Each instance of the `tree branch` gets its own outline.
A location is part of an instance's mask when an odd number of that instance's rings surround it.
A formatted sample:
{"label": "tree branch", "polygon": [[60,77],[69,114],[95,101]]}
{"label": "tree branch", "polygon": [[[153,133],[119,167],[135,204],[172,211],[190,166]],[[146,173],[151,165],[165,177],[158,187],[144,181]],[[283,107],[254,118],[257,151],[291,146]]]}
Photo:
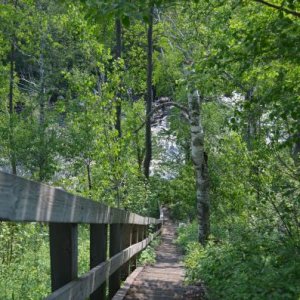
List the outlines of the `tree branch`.
{"label": "tree branch", "polygon": [[168,106],[172,106],[178,108],[185,113],[186,113],[187,116],[189,116],[189,112],[187,108],[177,103],[172,101],[167,101],[169,102],[165,102],[158,105],[153,108],[150,113],[146,116],[146,120],[134,131],[134,133],[138,133],[138,131],[142,129],[145,124],[147,119],[153,116],[154,113],[158,110],[164,107]]}
{"label": "tree branch", "polygon": [[300,12],[288,9],[289,8],[282,7],[278,5],[271,3],[268,2],[263,0],[253,0],[253,1],[263,4],[267,6],[275,9],[280,10],[288,14],[290,14],[296,17],[300,18]]}
{"label": "tree branch", "polygon": [[299,181],[299,177],[292,168],[288,166],[279,154],[276,154],[277,159],[279,160],[280,164],[286,168],[285,174],[286,174],[292,177],[294,180]]}
{"label": "tree branch", "polygon": [[243,91],[246,92],[247,90],[247,88],[239,81],[234,78],[231,74],[226,71],[223,71],[223,72],[225,76],[221,76],[225,79],[228,80],[230,80],[238,87]]}

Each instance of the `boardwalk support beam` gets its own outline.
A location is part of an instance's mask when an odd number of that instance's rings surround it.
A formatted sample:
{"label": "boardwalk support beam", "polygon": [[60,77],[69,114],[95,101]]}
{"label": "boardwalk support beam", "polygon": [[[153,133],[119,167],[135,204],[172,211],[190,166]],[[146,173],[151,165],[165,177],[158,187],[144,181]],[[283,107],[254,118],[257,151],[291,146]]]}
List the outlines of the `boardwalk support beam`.
{"label": "boardwalk support beam", "polygon": [[69,282],[77,278],[77,260],[78,256],[77,249],[77,224],[72,224],[52,223],[49,225],[50,247],[51,269],[51,288],[53,292]]}
{"label": "boardwalk support beam", "polygon": [[[51,284],[52,294],[44,299],[51,300],[62,300],[69,299],[84,300],[88,298],[92,300],[105,299],[108,292],[111,299],[120,287],[120,272],[126,277],[130,271],[128,265],[136,267],[136,257],[149,243],[154,237],[161,233],[161,229],[150,235],[150,225],[154,227],[162,222],[161,220],[142,216],[120,209],[110,207],[95,201],[71,194],[59,189],[9,174],[0,171],[0,221],[23,222],[40,222],[49,224],[49,229],[51,277]],[[78,224],[90,224],[90,271],[78,278]],[[109,278],[109,287],[107,291],[106,283]],[[107,258],[108,247],[110,251],[109,258]],[[110,237],[108,242],[108,228]]]}
{"label": "boardwalk support beam", "polygon": [[[91,269],[95,267],[106,260],[107,256],[107,225],[103,224],[91,224],[90,227],[90,267]],[[91,300],[98,300],[105,299],[106,295],[106,282],[104,282],[96,291],[91,294],[90,299]]]}

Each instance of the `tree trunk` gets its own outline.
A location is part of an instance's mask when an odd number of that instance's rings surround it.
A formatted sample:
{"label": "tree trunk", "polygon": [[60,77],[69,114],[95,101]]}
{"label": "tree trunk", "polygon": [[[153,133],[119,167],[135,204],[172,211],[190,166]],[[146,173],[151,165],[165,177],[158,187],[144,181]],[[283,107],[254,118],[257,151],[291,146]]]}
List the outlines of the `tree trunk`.
{"label": "tree trunk", "polygon": [[[122,50],[122,37],[121,33],[122,31],[122,27],[121,22],[119,18],[116,18],[115,26],[116,34],[116,60],[120,59],[121,58]],[[121,102],[121,96],[120,92],[117,92],[117,96],[116,113],[116,120],[115,127],[118,132],[118,135],[119,139],[122,135],[121,126],[121,107],[122,109]]]}
{"label": "tree trunk", "polygon": [[40,74],[40,80],[39,103],[39,156],[39,179],[40,181],[44,181],[46,177],[46,157],[47,155],[45,149],[46,145],[45,140],[45,83],[44,56],[45,44],[44,37],[44,33],[42,33],[41,42],[41,52],[39,60],[40,68],[39,70]]}
{"label": "tree trunk", "polygon": [[150,172],[150,167],[152,156],[152,148],[151,125],[151,118],[150,113],[152,110],[153,95],[152,90],[152,80],[153,64],[152,60],[153,46],[153,7],[151,7],[150,11],[147,38],[148,45],[147,50],[147,83],[146,106],[146,117],[147,115],[145,130],[146,128],[145,135],[145,147],[144,170],[144,175],[148,180]]}
{"label": "tree trunk", "polygon": [[13,130],[14,132],[14,123],[13,119],[14,115],[13,98],[14,86],[14,78],[15,58],[15,41],[13,40],[11,44],[10,65],[10,75],[9,96],[9,139],[10,157],[12,172],[12,174],[16,175],[17,173],[16,162],[15,143]]}
{"label": "tree trunk", "polygon": [[251,151],[254,149],[254,146],[257,134],[257,122],[258,112],[253,107],[253,103],[252,105],[253,99],[253,92],[254,88],[248,90],[245,97],[245,101],[249,103],[250,108],[248,112],[247,128],[246,133],[246,137],[245,137],[247,145],[248,150]]}
{"label": "tree trunk", "polygon": [[88,159],[88,161],[86,165],[87,169],[87,174],[88,184],[88,188],[90,192],[92,190],[92,186],[91,173],[90,159]]}
{"label": "tree trunk", "polygon": [[136,149],[137,158],[138,168],[139,171],[142,171],[143,155],[141,148],[140,150],[139,141],[139,137],[138,133],[135,133],[134,135],[135,139]]}
{"label": "tree trunk", "polygon": [[190,119],[191,141],[191,155],[193,163],[195,169],[196,181],[196,193],[197,207],[199,222],[199,232],[198,239],[201,244],[205,247],[210,231],[210,213],[209,190],[209,178],[207,160],[207,155],[204,151],[204,134],[201,122],[201,114],[200,116],[201,108],[200,97],[199,92],[196,90],[188,94],[188,102]]}
{"label": "tree trunk", "polygon": [[[260,140],[260,117],[261,111],[260,113],[259,108],[254,102],[254,88],[252,88],[247,91],[245,96],[245,100],[249,105],[249,109],[247,113],[248,114],[247,119],[247,130],[245,139],[247,144],[247,148],[249,152],[253,152],[257,146],[257,144]],[[259,162],[256,162],[251,168],[251,173],[254,179],[253,184],[255,188],[257,201],[259,202],[261,197],[261,185],[259,181],[260,167]]]}
{"label": "tree trunk", "polygon": [[299,156],[300,152],[300,133],[299,133],[295,135],[295,140],[294,144],[292,148],[292,157],[294,161],[295,166],[298,167],[300,166],[300,154]]}

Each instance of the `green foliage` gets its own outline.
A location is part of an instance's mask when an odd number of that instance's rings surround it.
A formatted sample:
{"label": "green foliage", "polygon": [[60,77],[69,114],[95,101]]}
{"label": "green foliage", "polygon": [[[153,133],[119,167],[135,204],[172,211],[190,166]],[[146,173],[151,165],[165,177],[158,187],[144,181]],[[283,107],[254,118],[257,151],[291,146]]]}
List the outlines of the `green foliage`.
{"label": "green foliage", "polygon": [[197,240],[198,232],[198,226],[196,222],[192,222],[192,223],[185,224],[182,226],[178,227],[177,232],[178,235],[176,239],[176,243],[181,247],[183,251],[187,251],[190,243],[193,242]]}
{"label": "green foliage", "polygon": [[149,265],[154,265],[156,261],[156,254],[154,248],[153,248],[150,246],[148,246],[140,255],[138,262],[138,264],[142,266]]}
{"label": "green foliage", "polygon": [[142,251],[140,255],[138,260],[138,264],[142,266],[149,265],[154,265],[156,262],[156,254],[155,250],[161,242],[160,237],[156,237],[146,248],[146,249]]}
{"label": "green foliage", "polygon": [[178,176],[175,178],[166,180],[159,177],[152,176],[151,181],[151,199],[155,200],[159,199],[160,203],[168,204],[171,212],[171,217],[176,220],[180,220],[193,219],[196,217],[195,202],[195,187],[194,180],[190,178],[193,176],[193,170],[191,165],[180,166],[182,167],[178,171]]}
{"label": "green foliage", "polygon": [[86,273],[90,270],[90,255],[89,257],[90,249],[90,226],[86,224],[82,224],[78,226],[78,276],[80,276]]}
{"label": "green foliage", "polygon": [[[28,300],[45,298],[51,292],[50,277],[50,268],[49,241],[48,226],[37,224],[28,224],[0,223],[0,299],[24,299]],[[78,232],[78,274],[81,275],[85,273],[89,270],[89,230],[88,225],[80,225]]]}
{"label": "green foliage", "polygon": [[22,224],[0,223],[0,256],[0,299],[39,299],[44,297],[50,293],[50,262],[49,251],[48,230],[46,226],[35,224]]}
{"label": "green foliage", "polygon": [[196,241],[196,234],[191,234],[194,230],[196,225],[192,224],[179,230],[178,243],[184,247],[186,252],[185,264],[187,269],[187,280],[190,282],[197,282],[203,280],[209,288],[209,299],[298,299],[299,293],[299,251],[295,248],[288,244],[283,244],[281,239],[263,237],[255,231],[250,231],[244,228],[240,227],[235,228],[235,238],[230,241],[222,241],[212,240],[204,250]]}
{"label": "green foliage", "polygon": [[[299,97],[299,42],[300,24],[297,18],[254,1],[160,1],[39,1],[24,0],[20,1],[5,1],[0,4],[0,166],[6,170],[10,169],[15,156],[18,174],[55,185],[74,193],[135,212],[156,217],[160,203],[170,207],[173,218],[189,223],[179,229],[178,243],[186,250],[187,277],[191,281],[205,280],[213,299],[297,299],[299,295],[299,218],[300,214],[299,153],[300,112]],[[174,177],[165,180],[156,174],[146,183],[141,171],[144,153],[144,130],[137,130],[145,120],[144,95],[146,88],[146,30],[150,5],[155,5],[154,26],[154,84],[157,97],[168,97],[186,107],[187,87],[193,86],[201,92],[201,116],[205,137],[210,177],[211,221],[211,236],[207,247],[203,250],[197,243],[197,224],[192,222],[197,216],[195,197],[195,181],[190,152],[190,125],[183,112],[173,109],[168,110],[169,130],[158,139],[167,140],[171,134],[176,140],[180,154],[173,162],[161,158],[160,170],[172,170]],[[49,293],[49,272],[48,235],[45,227],[32,224],[22,225],[0,223],[0,299],[39,299]],[[88,229],[81,225],[79,239],[79,270],[81,274],[88,270]],[[122,58],[114,61],[115,35],[115,18],[122,20]],[[122,138],[118,137],[115,121],[117,103],[122,105]],[[155,254],[153,243],[142,255],[141,261],[154,264]],[[298,1],[273,1],[278,4],[299,11]],[[162,150],[154,140],[154,156],[159,157]],[[12,85],[13,111],[9,110],[9,93]],[[13,61],[11,55],[12,45],[15,50]]]}

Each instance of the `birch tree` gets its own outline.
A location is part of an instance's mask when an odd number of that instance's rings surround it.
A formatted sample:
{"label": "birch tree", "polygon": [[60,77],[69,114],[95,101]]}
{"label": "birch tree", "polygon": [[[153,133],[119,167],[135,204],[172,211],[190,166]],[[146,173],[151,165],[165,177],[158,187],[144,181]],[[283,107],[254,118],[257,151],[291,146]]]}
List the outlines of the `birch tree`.
{"label": "birch tree", "polygon": [[209,234],[210,230],[210,223],[209,219],[210,215],[209,188],[209,178],[207,160],[208,158],[206,153],[204,150],[204,133],[202,124],[201,119],[201,99],[198,89],[193,89],[195,90],[190,89],[187,96],[188,100],[189,116],[190,129],[191,139],[191,156],[195,171],[196,187],[196,198],[198,214],[199,226],[198,239],[201,244],[204,245],[206,244]]}

